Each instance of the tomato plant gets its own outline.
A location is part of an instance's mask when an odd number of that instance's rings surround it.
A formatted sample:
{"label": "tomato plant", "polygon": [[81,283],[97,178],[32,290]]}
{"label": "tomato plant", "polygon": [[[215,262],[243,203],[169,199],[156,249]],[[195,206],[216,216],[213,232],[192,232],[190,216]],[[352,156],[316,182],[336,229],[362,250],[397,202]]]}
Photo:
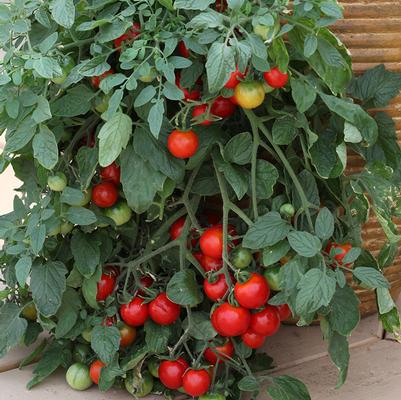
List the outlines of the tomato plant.
{"label": "tomato plant", "polygon": [[169,325],[174,323],[180,316],[181,308],[178,304],[176,304],[169,300],[166,293],[160,293],[154,300],[149,303],[149,315],[153,321],[160,325]]}
{"label": "tomato plant", "polygon": [[175,130],[169,135],[167,145],[169,150],[172,155],[178,158],[185,159],[194,156],[198,148],[199,144],[199,140],[197,134],[193,130],[185,131]]}
{"label": "tomato plant", "polygon": [[149,309],[148,304],[143,301],[140,297],[135,297],[127,304],[123,304],[120,309],[120,313],[123,320],[127,325],[135,327],[144,325],[144,324],[148,318],[149,314]]}

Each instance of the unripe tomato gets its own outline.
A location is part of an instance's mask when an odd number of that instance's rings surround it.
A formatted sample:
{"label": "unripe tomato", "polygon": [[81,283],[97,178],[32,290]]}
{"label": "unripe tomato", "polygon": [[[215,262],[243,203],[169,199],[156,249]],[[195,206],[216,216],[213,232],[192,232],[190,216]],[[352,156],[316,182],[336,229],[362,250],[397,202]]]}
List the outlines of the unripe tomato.
{"label": "unripe tomato", "polygon": [[60,226],[60,232],[62,235],[66,235],[67,234],[73,230],[74,226],[73,224],[67,221],[64,221]]}
{"label": "unripe tomato", "polygon": [[209,374],[207,370],[203,369],[199,370],[189,369],[185,374],[183,378],[183,388],[186,394],[191,395],[189,396],[195,397],[200,396],[204,394],[208,391],[211,384],[211,379]]}
{"label": "unripe tomato", "polygon": [[180,316],[181,308],[178,304],[174,303],[168,299],[167,294],[163,292],[158,295],[154,300],[149,303],[149,314],[152,320],[156,323],[160,325],[169,325],[174,323]]}
{"label": "unripe tomato", "polygon": [[74,361],[80,363],[85,363],[90,352],[90,348],[89,345],[82,343],[77,343],[74,347],[74,349],[72,355]]}
{"label": "unripe tomato", "polygon": [[50,80],[54,83],[58,85],[62,85],[64,83],[68,76],[71,70],[74,68],[75,64],[73,59],[69,56],[65,56],[63,60],[61,65],[62,73],[60,76],[54,77]]}
{"label": "unripe tomato", "polygon": [[59,172],[54,175],[48,177],[47,183],[49,187],[52,191],[60,192],[63,191],[67,184],[67,180],[66,176],[63,172]]}
{"label": "unripe tomato", "polygon": [[35,305],[32,300],[32,302],[29,303],[25,305],[21,313],[22,316],[26,319],[30,321],[36,321],[37,317],[37,310]]}
{"label": "unripe tomato", "polygon": [[136,338],[136,329],[123,323],[118,323],[118,327],[120,334],[120,347],[124,348],[129,346],[133,344]]}
{"label": "unripe tomato", "polygon": [[164,386],[170,389],[175,390],[179,389],[183,383],[183,376],[185,372],[189,367],[184,359],[180,358],[179,360],[165,360],[161,362],[158,371],[158,375],[160,380]]}
{"label": "unripe tomato", "polygon": [[97,96],[96,96],[94,100],[95,100],[95,109],[98,113],[102,113],[106,112],[109,106],[110,95],[102,94]]}
{"label": "unripe tomato", "polygon": [[81,334],[82,338],[87,342],[89,343],[91,342],[92,332],[92,328],[86,328]]}
{"label": "unripe tomato", "polygon": [[68,369],[66,373],[66,380],[68,384],[71,388],[75,390],[82,391],[86,390],[93,385],[89,372],[89,368],[84,364],[80,363],[76,363],[71,365]]}
{"label": "unripe tomato", "polygon": [[82,207],[86,205],[90,202],[92,195],[92,188],[89,188],[85,190],[84,189],[83,194],[84,196],[82,200],[78,205]]}
{"label": "unripe tomato", "polygon": [[118,191],[114,184],[110,182],[103,182],[94,186],[92,190],[92,202],[99,207],[104,208],[110,207],[114,205],[118,199]]}
{"label": "unripe tomato", "polygon": [[178,158],[183,159],[189,158],[193,156],[197,152],[199,145],[199,140],[197,134],[192,130],[186,131],[174,130],[168,137],[167,145],[168,149],[172,155]]}
{"label": "unripe tomato", "polygon": [[295,213],[295,209],[293,205],[289,203],[285,203],[287,204],[283,204],[280,208],[280,213],[281,215],[289,218],[293,217]]}
{"label": "unripe tomato", "polygon": [[186,101],[193,100],[191,101],[196,101],[200,99],[201,95],[200,91],[196,89],[194,89],[190,91],[187,89],[182,87],[180,81],[180,74],[178,73],[176,73],[176,80],[175,82],[177,87],[183,91],[184,95],[184,100]]}
{"label": "unripe tomato", "polygon": [[112,69],[110,69],[99,76],[95,76],[91,77],[91,81],[92,85],[95,89],[98,89],[101,81],[108,76],[114,74],[114,70]]}
{"label": "unripe tomato", "polygon": [[106,365],[101,361],[99,360],[95,360],[90,366],[90,371],[89,369],[90,377],[93,383],[98,384],[99,382],[101,372],[102,368]]}
{"label": "unripe tomato", "polygon": [[228,80],[225,84],[224,87],[228,89],[234,89],[241,81],[241,80],[245,78],[246,73],[247,72],[243,73],[239,71],[238,66],[236,66],[236,70],[233,72],[231,74]]}
{"label": "unripe tomato", "polygon": [[279,330],[280,326],[280,317],[276,307],[267,305],[263,310],[253,314],[252,313],[250,325],[250,330],[263,336],[271,336],[275,334]]}
{"label": "unripe tomato", "polygon": [[284,87],[287,83],[289,78],[288,73],[284,73],[280,71],[277,67],[276,67],[266,72],[263,75],[266,82],[270,87],[276,88],[280,88]]}
{"label": "unripe tomato", "polygon": [[97,293],[96,300],[99,301],[104,301],[109,296],[113,293],[116,284],[116,280],[115,276],[103,273],[98,283],[97,284]]}
{"label": "unripe tomato", "polygon": [[178,52],[181,56],[185,58],[189,58],[190,57],[190,53],[183,40],[178,43]]}
{"label": "unripe tomato", "polygon": [[231,358],[234,356],[234,347],[232,342],[229,338],[224,345],[212,347],[209,347],[205,350],[204,355],[205,360],[207,360],[211,365],[215,365],[217,364],[219,358],[219,364],[223,363],[224,359]]}
{"label": "unripe tomato", "polygon": [[257,81],[247,81],[239,83],[235,88],[234,96],[236,103],[240,106],[245,109],[253,109],[259,107],[263,102],[265,98],[265,91],[262,83]]}
{"label": "unripe tomato", "polygon": [[248,309],[241,307],[234,306],[228,303],[223,303],[215,309],[211,317],[211,321],[214,328],[221,336],[228,337],[238,336],[241,335],[247,331],[249,327],[251,319],[251,315]]}
{"label": "unripe tomato", "polygon": [[236,268],[240,269],[244,269],[248,267],[251,263],[253,259],[251,251],[247,249],[242,247],[237,247],[239,248],[234,249],[232,256],[233,264]]}
{"label": "unripe tomato", "polygon": [[[343,260],[347,253],[352,249],[352,245],[349,243],[340,244],[332,242],[331,242],[327,245],[326,250],[326,252],[337,261],[339,265],[343,265]],[[350,266],[352,264],[346,264],[346,266]]]}
{"label": "unripe tomato", "polygon": [[206,119],[208,111],[208,105],[206,104],[202,104],[200,105],[196,105],[193,109],[192,114],[192,118],[196,121],[202,121],[200,122],[195,122],[199,125],[206,126],[212,124],[212,120]]}
{"label": "unripe tomato", "polygon": [[125,387],[128,392],[136,398],[140,398],[148,396],[152,392],[153,386],[153,378],[151,374],[147,371],[143,371],[139,377],[137,374],[129,374],[125,380]]}
{"label": "unripe tomato", "polygon": [[276,306],[276,307],[280,317],[281,322],[282,321],[284,321],[290,318],[292,314],[291,310],[287,304],[283,304]]}
{"label": "unripe tomato", "polygon": [[109,181],[113,183],[117,186],[120,184],[120,167],[114,162],[106,167],[105,167],[100,170],[100,176],[103,181]]}
{"label": "unripe tomato", "polygon": [[201,250],[204,254],[210,257],[221,259],[223,251],[223,229],[222,225],[217,225],[209,228],[205,230],[201,236],[199,241]]}
{"label": "unripe tomato", "polygon": [[224,274],[219,274],[217,278],[214,282],[210,282],[207,278],[204,280],[203,287],[205,293],[208,298],[213,301],[216,302],[224,298],[229,288],[226,278]]}
{"label": "unripe tomato", "polygon": [[120,226],[126,223],[131,219],[132,215],[132,211],[131,209],[126,202],[121,200],[118,203],[111,207],[107,208],[104,212],[105,215],[113,220],[116,225],[116,226]]}
{"label": "unripe tomato", "polygon": [[160,365],[159,360],[155,358],[150,358],[152,359],[148,360],[147,366],[150,373],[153,377],[158,378],[159,378],[159,374],[158,370]]}
{"label": "unripe tomato", "polygon": [[226,400],[226,397],[222,394],[213,393],[210,393],[203,395],[198,398],[198,400]]}
{"label": "unripe tomato", "polygon": [[114,46],[117,49],[121,52],[123,44],[126,42],[130,43],[131,42],[137,38],[140,34],[141,26],[140,24],[135,22],[132,26],[127,32],[116,39],[113,40]]}
{"label": "unripe tomato", "polygon": [[249,330],[241,336],[241,338],[244,344],[249,347],[253,349],[257,349],[263,346],[265,342],[266,337],[262,335],[260,335],[250,330]]}
{"label": "unripe tomato", "polygon": [[230,99],[219,96],[214,101],[211,106],[211,107],[210,111],[212,115],[222,118],[227,118],[231,116],[236,110],[236,106]]}
{"label": "unripe tomato", "polygon": [[264,273],[264,276],[268,283],[270,288],[274,291],[280,291],[282,290],[281,286],[281,282],[280,275],[281,267],[279,266],[275,266],[271,267],[267,267]]}
{"label": "unripe tomato", "polygon": [[270,293],[269,285],[266,280],[261,274],[257,273],[251,273],[249,279],[244,282],[236,282],[234,289],[234,294],[236,299],[241,306],[250,309],[257,309],[265,305],[269,297]]}
{"label": "unripe tomato", "polygon": [[149,309],[148,304],[144,303],[144,300],[139,297],[134,297],[130,303],[122,305],[120,311],[121,317],[125,323],[131,326],[135,327],[144,325],[144,324],[148,318],[149,314]]}

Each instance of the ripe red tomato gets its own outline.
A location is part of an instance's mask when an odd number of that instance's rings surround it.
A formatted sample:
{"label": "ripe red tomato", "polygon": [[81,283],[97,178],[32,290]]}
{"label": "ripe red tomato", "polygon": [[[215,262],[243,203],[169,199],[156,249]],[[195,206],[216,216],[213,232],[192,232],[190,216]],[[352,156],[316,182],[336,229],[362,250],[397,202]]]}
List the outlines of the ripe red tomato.
{"label": "ripe red tomato", "polygon": [[[143,287],[150,288],[154,282],[153,278],[147,275],[140,278],[140,282]],[[138,295],[143,296],[146,294],[144,290],[140,289],[138,291]]]}
{"label": "ripe red tomato", "polygon": [[251,320],[251,315],[248,309],[242,307],[238,307],[228,303],[224,303],[215,309],[211,317],[211,321],[214,328],[221,336],[228,337],[237,336],[241,335],[247,331],[249,327]]}
{"label": "ripe red tomato", "polygon": [[120,309],[120,313],[122,318],[125,323],[131,326],[135,327],[144,325],[144,324],[148,318],[149,314],[149,308],[148,304],[144,303],[143,299],[139,297],[134,297],[130,303],[122,305]]}
{"label": "ripe red tomato", "polygon": [[[192,113],[192,118],[195,119],[195,117],[197,121],[201,120],[203,122],[197,122],[198,125],[206,126],[212,124],[212,121],[207,119],[206,118],[207,113],[208,109],[208,105],[206,104],[202,104],[194,107]],[[203,116],[203,118],[197,118],[200,117]]]}
{"label": "ripe red tomato", "polygon": [[254,332],[263,336],[271,336],[275,334],[279,330],[280,326],[280,317],[276,307],[271,306],[267,305],[263,310],[251,315],[250,329]]}
{"label": "ripe red tomato", "polygon": [[[343,260],[347,253],[352,249],[352,245],[349,243],[340,244],[336,243],[330,242],[326,248],[326,252],[332,256],[338,263],[338,264],[343,265]],[[346,264],[346,266],[350,266],[352,264]]]}
{"label": "ripe red tomato", "polygon": [[215,366],[219,358],[219,364],[223,363],[225,358],[232,358],[234,354],[234,348],[233,344],[231,340],[227,340],[225,344],[220,346],[210,347],[207,348],[204,353],[204,358],[211,364]]}
{"label": "ripe red tomato", "polygon": [[234,289],[234,294],[236,299],[241,306],[246,308],[253,309],[257,309],[261,307],[266,303],[268,299],[270,294],[270,290],[267,282],[265,278],[261,275],[257,273],[251,273],[249,279],[245,282],[236,282]]}
{"label": "ripe red tomato", "polygon": [[206,255],[215,258],[221,259],[223,250],[223,227],[219,224],[206,229],[200,238],[200,247],[202,252]]}
{"label": "ripe red tomato", "polygon": [[99,382],[99,381],[101,370],[105,365],[102,361],[98,360],[95,360],[90,366],[90,377],[92,381],[96,384],[100,383]]}
{"label": "ripe red tomato", "polygon": [[107,317],[106,316],[105,320],[102,321],[102,326],[113,326],[116,322],[116,318],[115,316],[109,317],[111,316]]}
{"label": "ripe red tomato", "polygon": [[158,370],[159,378],[163,385],[169,389],[176,390],[182,387],[183,381],[183,376],[185,372],[189,366],[183,358],[178,358],[180,359],[174,361],[170,360],[165,360],[161,362]]}
{"label": "ripe red tomato", "polygon": [[139,23],[134,22],[132,26],[127,32],[116,39],[113,40],[114,44],[114,47],[120,51],[121,53],[123,42],[128,42],[129,43],[136,39],[140,34],[141,26]]}
{"label": "ripe red tomato", "polygon": [[181,235],[183,228],[185,224],[186,218],[185,216],[184,216],[180,218],[172,224],[169,231],[171,240],[175,240]]}
{"label": "ripe red tomato", "polygon": [[243,343],[247,346],[253,349],[257,349],[263,346],[265,342],[266,337],[262,335],[260,335],[250,330],[249,330],[241,336]]}
{"label": "ripe red tomato", "polygon": [[224,13],[226,11],[227,7],[227,0],[216,0],[215,4],[215,8],[217,12]]}
{"label": "ripe red tomato", "polygon": [[120,168],[114,161],[113,163],[106,167],[102,168],[100,172],[100,176],[103,181],[109,181],[113,183],[118,186],[120,183]]}
{"label": "ripe red tomato", "polygon": [[270,87],[275,88],[280,88],[284,87],[287,83],[289,78],[288,73],[284,73],[280,71],[277,67],[276,67],[266,72],[263,75],[266,82]]}
{"label": "ripe red tomato", "polygon": [[211,114],[212,114],[219,117],[224,118],[230,117],[236,110],[236,106],[230,99],[219,96],[213,102],[210,110]]}
{"label": "ripe red tomato", "polygon": [[207,370],[203,369],[200,370],[188,369],[183,378],[183,388],[186,394],[191,395],[189,396],[196,397],[201,396],[208,391],[211,384],[211,379],[209,374]]}
{"label": "ripe red tomato", "polygon": [[180,81],[180,74],[178,73],[176,73],[176,80],[175,82],[177,87],[183,91],[184,95],[184,100],[186,101],[193,100],[191,101],[196,101],[200,99],[201,95],[200,91],[196,89],[194,89],[190,91],[187,89],[182,87]]}
{"label": "ripe red tomato", "polygon": [[185,159],[191,157],[196,153],[199,146],[199,140],[197,134],[192,130],[186,131],[174,130],[168,137],[167,145],[168,149],[172,155],[176,157],[181,159]]}
{"label": "ripe red tomato", "polygon": [[236,66],[236,70],[233,72],[231,74],[228,80],[225,84],[224,87],[228,89],[234,89],[241,81],[241,80],[245,78],[246,73],[247,72],[243,73],[239,71],[238,66]]}
{"label": "ripe red tomato", "polygon": [[96,300],[99,301],[103,301],[109,296],[113,293],[116,284],[116,280],[115,276],[109,274],[105,274],[103,273],[98,283],[97,284],[97,293]]}
{"label": "ripe red tomato", "polygon": [[280,320],[283,321],[287,320],[292,314],[291,310],[287,304],[277,305],[276,307],[280,317]]}
{"label": "ripe red tomato", "polygon": [[211,282],[206,278],[204,281],[203,285],[204,291],[207,297],[211,300],[215,302],[216,302],[224,298],[229,288],[226,278],[224,274],[219,274],[216,281],[212,282]]}
{"label": "ripe red tomato", "polygon": [[105,181],[94,186],[92,190],[92,194],[91,198],[93,203],[99,207],[103,208],[107,208],[113,206],[117,202],[118,198],[118,191],[116,187],[113,183]]}
{"label": "ripe red tomato", "polygon": [[190,53],[189,50],[186,46],[183,40],[178,43],[178,52],[180,55],[181,56],[185,58],[189,58],[190,57]]}
{"label": "ripe red tomato", "polygon": [[120,347],[124,348],[129,346],[133,344],[136,338],[136,330],[135,328],[130,326],[123,323],[119,323],[118,327],[120,334]]}
{"label": "ripe red tomato", "polygon": [[114,74],[114,70],[112,69],[110,69],[99,76],[95,76],[91,77],[91,81],[92,85],[95,89],[98,89],[101,81],[108,76]]}
{"label": "ripe red tomato", "polygon": [[181,307],[177,304],[169,300],[166,293],[162,292],[155,299],[149,303],[149,314],[152,320],[156,323],[160,325],[169,325],[175,322],[179,318],[181,310]]}
{"label": "ripe red tomato", "polygon": [[219,259],[207,256],[200,252],[196,253],[194,253],[195,259],[196,257],[201,266],[205,271],[206,272],[212,271],[216,271],[222,268],[223,264],[223,263],[222,259]]}

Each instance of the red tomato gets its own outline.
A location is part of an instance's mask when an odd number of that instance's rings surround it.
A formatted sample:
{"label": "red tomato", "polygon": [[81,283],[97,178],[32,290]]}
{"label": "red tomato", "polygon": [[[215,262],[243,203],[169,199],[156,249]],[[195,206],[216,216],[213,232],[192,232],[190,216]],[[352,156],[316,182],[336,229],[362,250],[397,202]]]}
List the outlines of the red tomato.
{"label": "red tomato", "polygon": [[99,382],[99,381],[101,370],[105,365],[102,361],[98,360],[95,360],[90,366],[90,377],[92,381],[96,384],[100,383]]}
{"label": "red tomato", "polygon": [[183,40],[178,43],[178,52],[181,56],[185,58],[189,58],[190,57],[190,53]]}
{"label": "red tomato", "polygon": [[226,118],[231,116],[235,111],[236,110],[236,106],[230,99],[219,96],[214,101],[211,107],[210,113],[214,115],[222,118]]}
{"label": "red tomato", "polygon": [[175,322],[180,316],[181,308],[178,304],[174,303],[168,299],[167,295],[163,292],[158,295],[149,305],[149,314],[152,320],[156,323],[160,325],[169,325]]}
{"label": "red tomato", "polygon": [[116,284],[116,280],[115,276],[106,274],[103,273],[98,283],[97,284],[97,293],[96,300],[99,301],[103,301],[109,296],[113,293]]}
{"label": "red tomato", "polygon": [[103,208],[107,208],[113,206],[117,201],[119,196],[118,191],[116,187],[113,183],[109,182],[103,182],[98,184],[93,187],[92,192],[91,198],[93,203],[99,207]]}
{"label": "red tomato", "polygon": [[280,71],[277,67],[276,67],[266,72],[263,75],[266,82],[270,87],[275,88],[280,88],[284,87],[287,83],[289,78],[288,73],[284,73]]}
{"label": "red tomato", "polygon": [[183,358],[181,358],[175,361],[166,360],[161,362],[158,370],[159,378],[163,385],[168,388],[174,390],[178,389],[182,387],[183,381],[183,376],[185,372],[189,366]]}
{"label": "red tomato", "polygon": [[120,347],[124,348],[129,346],[133,344],[136,338],[136,329],[123,323],[122,323],[117,327],[119,328],[120,336]]}
{"label": "red tomato", "polygon": [[130,43],[131,42],[137,38],[140,34],[141,26],[140,24],[135,22],[132,26],[127,32],[116,39],[113,40],[114,44],[114,47],[120,50],[121,52],[122,45],[126,42]]}
{"label": "red tomato", "polygon": [[207,229],[203,233],[200,238],[200,247],[202,252],[206,255],[215,258],[221,259],[223,250],[223,230],[222,225],[218,224],[220,225],[213,226]]}
{"label": "red tomato", "polygon": [[247,346],[253,349],[257,349],[263,346],[265,342],[266,337],[262,335],[257,334],[250,330],[249,330],[241,336],[243,343]]}
{"label": "red tomato", "polygon": [[234,294],[236,299],[241,306],[246,308],[253,309],[257,309],[261,307],[266,303],[268,299],[270,294],[270,290],[267,282],[265,278],[261,275],[257,273],[251,273],[250,278],[245,282],[236,282],[234,289]]}
{"label": "red tomato", "polygon": [[167,145],[168,149],[172,155],[176,157],[181,159],[185,159],[191,157],[196,153],[199,146],[199,140],[197,134],[192,130],[186,131],[174,130],[168,137]]}
{"label": "red tomato", "polygon": [[251,315],[248,309],[241,307],[234,306],[228,303],[224,303],[215,309],[211,317],[211,321],[214,328],[221,336],[228,337],[237,336],[241,335],[247,331],[249,327],[251,320]]}
{"label": "red tomato", "polygon": [[[349,243],[340,244],[336,243],[330,242],[326,248],[326,252],[332,256],[338,263],[338,264],[343,265],[343,260],[347,253],[352,249],[352,245]],[[350,266],[352,264],[346,264],[346,266]]]}
{"label": "red tomato", "polygon": [[292,314],[291,310],[287,304],[277,305],[276,307],[280,317],[280,320],[283,321],[287,320]]}
{"label": "red tomato", "polygon": [[222,268],[223,264],[223,263],[222,259],[218,259],[204,255],[202,252],[195,252],[197,253],[193,253],[194,257],[197,259],[201,266],[205,271],[206,272],[212,271],[216,271]]}
{"label": "red tomato", "polygon": [[209,374],[207,370],[203,369],[199,370],[189,369],[185,374],[183,378],[183,388],[185,393],[193,397],[198,397],[204,395],[208,391],[211,384],[211,379]]}
{"label": "red tomato", "polygon": [[181,235],[183,228],[185,224],[186,218],[185,216],[184,216],[180,218],[172,224],[169,231],[171,240],[175,240]]}
{"label": "red tomato", "polygon": [[[140,282],[143,287],[150,288],[154,282],[153,278],[147,275],[140,278]],[[144,296],[146,294],[144,290],[140,289],[138,291],[138,295]]]}
{"label": "red tomato", "polygon": [[[201,121],[203,122],[197,122],[198,125],[206,126],[212,124],[212,121],[205,118],[207,114],[208,109],[208,105],[206,104],[202,104],[194,107],[192,113],[192,118],[197,120],[198,121],[202,120]],[[197,118],[197,117],[205,116],[202,118]]]}
{"label": "red tomato", "polygon": [[91,77],[91,82],[93,87],[97,89],[98,89],[101,81],[108,76],[114,74],[114,70],[112,69],[111,69],[98,76]]}
{"label": "red tomato", "polygon": [[135,327],[144,325],[144,324],[148,318],[149,314],[149,308],[148,304],[144,303],[144,300],[139,297],[134,297],[130,303],[122,305],[120,309],[120,313],[122,318],[125,323],[131,326]]}
{"label": "red tomato", "polygon": [[225,84],[224,87],[228,89],[234,89],[241,81],[241,80],[245,78],[246,73],[247,72],[243,73],[239,71],[238,66],[236,66],[236,70],[233,72],[231,74],[228,80]]}
{"label": "red tomato", "polygon": [[227,0],[216,0],[215,4],[215,8],[217,12],[224,13],[226,11],[227,7]]}
{"label": "red tomato", "polygon": [[120,183],[120,168],[114,161],[113,163],[106,167],[102,168],[100,172],[100,176],[103,181],[109,181],[113,183],[118,186]]}
{"label": "red tomato", "polygon": [[85,135],[80,141],[79,143],[79,147],[86,146],[91,148],[95,147],[96,143],[95,133],[94,132],[90,132],[90,133]]}
{"label": "red tomato", "polygon": [[200,99],[201,95],[200,91],[196,89],[190,91],[187,89],[182,87],[180,81],[180,75],[178,72],[176,75],[176,86],[183,91],[185,101],[189,101],[190,100],[195,101]]}
{"label": "red tomato", "polygon": [[204,291],[207,297],[211,300],[215,302],[216,302],[224,298],[229,288],[226,278],[224,274],[219,274],[216,281],[215,282],[211,282],[206,278],[204,281],[203,285]]}
{"label": "red tomato", "polygon": [[213,347],[214,348],[209,347],[205,350],[204,355],[204,357],[210,364],[215,365],[219,358],[219,364],[223,363],[225,358],[232,358],[234,354],[234,348],[233,344],[231,340],[227,340],[227,341],[224,345]]}
{"label": "red tomato", "polygon": [[271,336],[275,334],[279,330],[280,326],[280,317],[276,307],[271,306],[267,305],[263,310],[251,315],[250,330],[256,333],[265,336]]}
{"label": "red tomato", "polygon": [[107,318],[103,321],[102,322],[102,326],[113,326],[116,322],[116,317],[112,316],[114,317],[105,317]]}

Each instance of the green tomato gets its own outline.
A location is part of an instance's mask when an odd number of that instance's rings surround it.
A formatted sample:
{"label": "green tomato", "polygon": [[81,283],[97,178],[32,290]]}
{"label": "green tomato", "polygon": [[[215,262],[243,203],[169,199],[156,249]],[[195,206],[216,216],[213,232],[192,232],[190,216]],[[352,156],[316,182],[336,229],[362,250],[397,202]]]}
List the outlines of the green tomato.
{"label": "green tomato", "polygon": [[88,328],[84,330],[81,334],[81,335],[86,342],[91,343],[92,329],[93,328]]}
{"label": "green tomato", "polygon": [[47,233],[49,237],[57,236],[60,232],[61,234],[61,225],[54,225],[56,226],[52,226],[49,230],[48,233]]}
{"label": "green tomato", "polygon": [[293,217],[295,213],[295,209],[293,205],[289,203],[284,203],[280,208],[280,213],[281,215],[289,218]]}
{"label": "green tomato", "polygon": [[78,363],[85,363],[87,360],[88,355],[90,352],[90,348],[88,344],[81,343],[77,343],[74,348],[72,356],[73,356],[73,360]]}
{"label": "green tomato", "polygon": [[236,268],[240,269],[244,269],[248,267],[251,263],[253,258],[250,250],[240,247],[236,249],[235,249],[233,253],[233,263]]}
{"label": "green tomato", "polygon": [[78,205],[82,207],[87,205],[91,200],[92,193],[92,189],[90,188],[88,189],[83,191],[84,197],[83,199]]}
{"label": "green tomato", "polygon": [[96,97],[95,102],[95,110],[100,113],[104,113],[108,108],[109,104],[109,95],[100,95]]}
{"label": "green tomato", "polygon": [[280,286],[280,278],[279,276],[281,268],[280,266],[276,266],[272,267],[267,267],[264,273],[264,276],[268,283],[270,288],[275,291],[280,291],[282,290]]}
{"label": "green tomato", "polygon": [[159,369],[159,360],[155,358],[151,358],[148,363],[148,369],[151,375],[156,378],[159,378],[158,367]]}
{"label": "green tomato", "polygon": [[226,400],[226,397],[222,394],[213,393],[210,393],[203,395],[198,398],[198,400]]}
{"label": "green tomato", "polygon": [[90,377],[89,368],[85,364],[79,363],[75,363],[69,367],[66,373],[66,380],[68,384],[72,389],[76,390],[83,391],[91,387],[93,383]]}
{"label": "green tomato", "polygon": [[26,319],[30,321],[36,321],[37,317],[37,310],[35,305],[33,302],[29,302],[31,303],[26,304],[23,309],[21,315]]}
{"label": "green tomato", "polygon": [[132,215],[132,210],[130,209],[125,201],[120,201],[120,202],[113,206],[105,210],[105,215],[113,220],[117,226],[123,225],[124,224],[130,220]]}
{"label": "green tomato", "polygon": [[144,397],[150,394],[153,388],[153,378],[149,371],[145,371],[141,373],[141,377],[133,374],[129,374],[125,380],[125,387],[128,392],[135,397],[139,398]]}
{"label": "green tomato", "polygon": [[62,75],[55,77],[51,79],[53,83],[60,85],[62,85],[65,81],[68,75],[75,65],[74,61],[71,57],[67,56],[63,59],[63,62],[61,66],[62,70]]}
{"label": "green tomato", "polygon": [[66,235],[67,234],[73,230],[74,226],[73,224],[67,221],[64,221],[60,226],[60,232],[62,235]]}
{"label": "green tomato", "polygon": [[67,179],[64,173],[60,172],[59,172],[54,175],[50,176],[49,176],[47,181],[49,188],[53,191],[59,192],[63,191],[67,184]]}

